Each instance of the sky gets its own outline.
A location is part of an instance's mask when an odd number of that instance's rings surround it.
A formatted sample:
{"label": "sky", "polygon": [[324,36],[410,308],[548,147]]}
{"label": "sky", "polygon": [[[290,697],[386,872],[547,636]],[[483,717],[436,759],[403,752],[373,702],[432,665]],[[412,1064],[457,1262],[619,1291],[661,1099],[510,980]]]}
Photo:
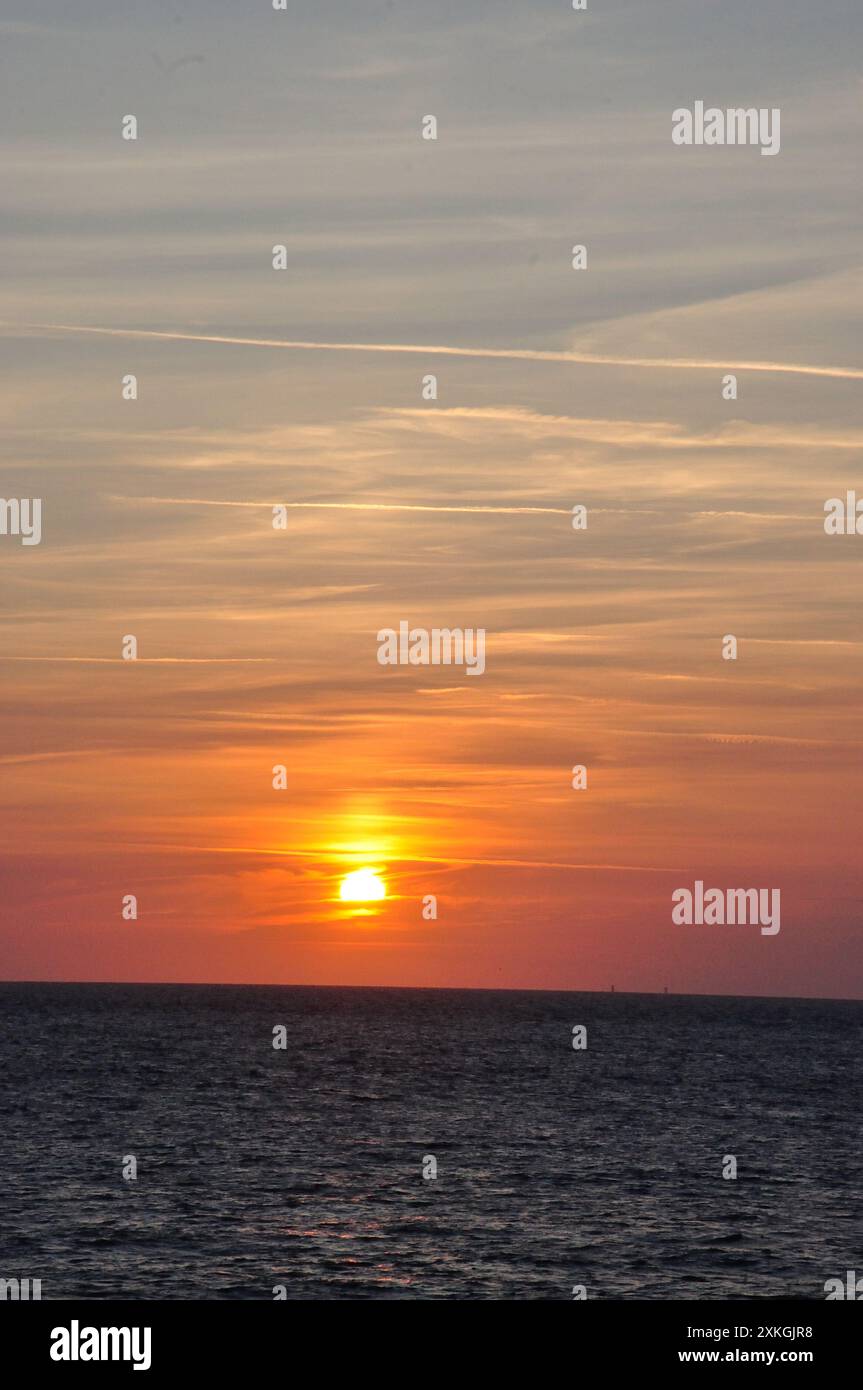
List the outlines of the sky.
{"label": "sky", "polygon": [[[270,0],[76,0],[75,6],[5,0],[0,7],[2,497],[43,499],[41,544],[0,535],[0,792],[4,829],[0,977],[12,979],[315,983],[861,997],[861,537],[824,534],[824,502],[862,485],[859,4],[592,0],[584,13],[562,1],[271,5]],[[781,150],[673,145],[671,112],[694,102],[781,110]],[[487,669],[379,665],[377,632],[399,626],[484,628]],[[704,885],[781,890],[781,929],[673,924],[671,893]],[[339,901],[343,875],[366,865],[380,872],[388,897],[366,906]],[[137,116],[138,140],[121,139],[125,115]],[[572,269],[573,245],[587,246],[587,269]],[[722,399],[725,374],[737,375],[737,400]],[[138,660],[120,657],[127,634],[138,638]],[[587,507],[587,529],[572,529],[573,505]],[[737,660],[721,657],[726,634],[738,637]],[[138,399],[122,399],[125,375],[137,376]],[[587,789],[572,789],[573,766],[587,767]],[[273,529],[272,506],[287,506],[286,529]],[[121,917],[124,896],[137,897],[137,920]],[[437,117],[437,140],[421,138],[426,115]]]}

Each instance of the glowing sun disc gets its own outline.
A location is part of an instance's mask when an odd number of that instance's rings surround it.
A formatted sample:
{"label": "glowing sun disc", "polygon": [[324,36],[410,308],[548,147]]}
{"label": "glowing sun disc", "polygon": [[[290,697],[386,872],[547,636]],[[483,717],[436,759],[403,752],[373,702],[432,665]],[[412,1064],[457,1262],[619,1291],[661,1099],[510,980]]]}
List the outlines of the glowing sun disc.
{"label": "glowing sun disc", "polygon": [[363,868],[347,874],[341,881],[339,892],[340,899],[344,901],[367,901],[380,900],[386,898],[386,889],[384,883],[375,871],[369,868]]}

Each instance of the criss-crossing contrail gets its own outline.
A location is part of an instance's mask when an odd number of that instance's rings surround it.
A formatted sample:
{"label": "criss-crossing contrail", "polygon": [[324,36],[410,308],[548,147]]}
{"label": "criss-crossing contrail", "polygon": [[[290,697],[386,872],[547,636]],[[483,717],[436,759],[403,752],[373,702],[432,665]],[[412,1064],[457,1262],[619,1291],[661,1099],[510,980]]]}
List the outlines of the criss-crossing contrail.
{"label": "criss-crossing contrail", "polygon": [[496,348],[401,344],[316,342],[304,340],[269,339],[124,328],[42,323],[7,324],[3,327],[35,330],[173,341],[183,341],[289,350],[415,354],[473,358],[516,360],[656,369],[709,370],[733,370],[859,380],[863,378],[863,368],[727,359],[653,358],[617,356],[567,350],[548,350],[521,348]]}

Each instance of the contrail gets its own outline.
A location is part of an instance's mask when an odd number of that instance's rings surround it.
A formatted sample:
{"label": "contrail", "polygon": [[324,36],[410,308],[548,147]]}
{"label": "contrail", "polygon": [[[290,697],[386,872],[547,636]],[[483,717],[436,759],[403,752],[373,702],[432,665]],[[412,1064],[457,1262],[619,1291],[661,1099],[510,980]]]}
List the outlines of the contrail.
{"label": "contrail", "polygon": [[140,496],[133,497],[110,495],[109,500],[124,502],[173,505],[186,505],[256,509],[279,506],[288,509],[326,509],[368,511],[415,512],[485,514],[553,514],[571,516],[571,509],[531,506],[442,505],[419,504],[362,503],[301,501],[285,502],[262,502]]}
{"label": "contrail", "polygon": [[261,846],[219,846],[143,842],[134,846],[183,853],[197,853],[295,858],[321,863],[332,861],[344,866],[356,860],[384,864],[429,864],[536,869],[541,868],[575,871],[591,871],[663,874],[681,874],[686,870],[664,867],[610,863],[542,861],[516,858],[498,858],[394,854],[383,850],[379,853],[322,848],[290,849]]}
{"label": "contrail", "polygon": [[472,358],[554,362],[654,369],[713,370],[734,370],[859,380],[863,379],[863,369],[857,368],[744,360],[736,362],[727,359],[653,358],[613,356],[567,350],[545,350],[521,348],[488,348],[398,344],[313,342],[304,340],[270,339],[61,324],[30,323],[19,325],[7,324],[2,326],[50,331],[175,341],[183,341],[292,350],[416,354]]}

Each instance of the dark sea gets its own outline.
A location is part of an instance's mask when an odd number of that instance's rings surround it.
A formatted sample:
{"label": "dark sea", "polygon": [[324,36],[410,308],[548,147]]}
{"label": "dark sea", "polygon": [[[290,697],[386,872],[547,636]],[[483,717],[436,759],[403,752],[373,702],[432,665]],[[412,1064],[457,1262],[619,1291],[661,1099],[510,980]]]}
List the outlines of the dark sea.
{"label": "dark sea", "polygon": [[[576,1285],[596,1299],[824,1299],[824,1281],[863,1268],[860,1120],[863,1003],[564,993],[326,988],[0,984],[0,1278],[42,1278],[42,1299],[271,1299],[282,1284],[289,1299],[571,1299]],[[574,1025],[587,1028],[587,1048],[572,1048]],[[273,1028],[286,1028],[287,1047],[273,1049]],[[736,1158],[737,1179],[722,1177],[727,1155]],[[129,1155],[138,1163],[135,1181],[122,1176]]]}

